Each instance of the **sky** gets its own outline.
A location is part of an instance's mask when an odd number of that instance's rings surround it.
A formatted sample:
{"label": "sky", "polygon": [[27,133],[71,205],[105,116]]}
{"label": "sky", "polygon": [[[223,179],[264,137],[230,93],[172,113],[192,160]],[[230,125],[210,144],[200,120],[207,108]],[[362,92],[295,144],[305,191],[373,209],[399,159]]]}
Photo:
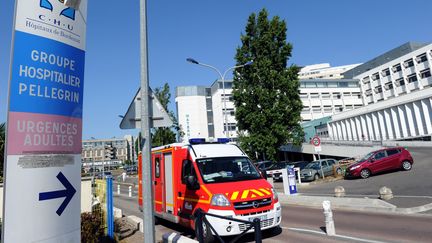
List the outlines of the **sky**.
{"label": "sky", "polygon": [[[320,63],[329,63],[334,66],[365,62],[408,41],[428,43],[432,41],[431,17],[432,0],[366,0],[358,1],[336,0],[305,0],[299,1],[277,0],[185,0],[181,1],[169,0],[149,0],[147,4],[149,82],[153,89],[168,83],[171,89],[171,101],[169,108],[175,112],[175,87],[190,85],[211,85],[218,77],[217,73],[211,69],[186,62],[186,58],[191,57],[201,62],[215,66],[222,72],[236,64],[234,57],[249,15],[266,8],[270,17],[278,16],[287,22],[287,41],[293,44],[293,53],[287,65],[294,64],[301,66]],[[105,1],[89,0],[87,22],[87,39],[84,84],[83,139],[122,137],[127,134],[137,135],[137,130],[122,130],[118,127],[121,120],[118,115],[124,115],[140,84],[139,13],[139,0]],[[0,5],[0,123],[6,121],[7,113],[7,98],[14,4],[13,0],[4,0]],[[230,72],[227,78],[233,77]]]}

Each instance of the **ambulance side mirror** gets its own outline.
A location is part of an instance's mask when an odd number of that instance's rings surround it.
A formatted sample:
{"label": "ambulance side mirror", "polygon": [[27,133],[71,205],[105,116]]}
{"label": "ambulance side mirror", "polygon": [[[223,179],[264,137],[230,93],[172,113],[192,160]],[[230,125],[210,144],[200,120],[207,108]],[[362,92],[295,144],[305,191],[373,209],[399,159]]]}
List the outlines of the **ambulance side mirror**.
{"label": "ambulance side mirror", "polygon": [[267,176],[266,170],[259,170],[259,171],[263,178],[267,180],[268,177]]}
{"label": "ambulance side mirror", "polygon": [[186,185],[187,189],[192,190],[197,190],[201,187],[200,186],[197,180],[196,176],[190,175],[189,175],[186,180]]}

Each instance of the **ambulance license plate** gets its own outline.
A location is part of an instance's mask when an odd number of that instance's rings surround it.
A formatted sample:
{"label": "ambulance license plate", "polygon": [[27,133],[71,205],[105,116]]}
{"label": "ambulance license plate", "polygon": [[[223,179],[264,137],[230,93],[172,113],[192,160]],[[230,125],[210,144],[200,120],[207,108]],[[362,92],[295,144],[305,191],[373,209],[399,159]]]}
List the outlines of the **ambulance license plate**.
{"label": "ambulance license plate", "polygon": [[262,221],[263,221],[267,219],[267,215],[260,215],[262,216],[254,217],[249,218],[249,221],[252,222],[253,222],[253,221],[255,218],[259,218],[261,222]]}

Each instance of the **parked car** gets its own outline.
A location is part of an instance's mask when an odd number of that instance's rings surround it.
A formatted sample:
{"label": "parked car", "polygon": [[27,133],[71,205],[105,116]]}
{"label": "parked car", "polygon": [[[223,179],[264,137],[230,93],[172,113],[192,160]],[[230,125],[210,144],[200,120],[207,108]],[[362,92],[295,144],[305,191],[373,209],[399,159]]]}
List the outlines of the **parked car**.
{"label": "parked car", "polygon": [[[322,177],[322,172],[324,173],[324,176],[328,176],[333,175],[333,165],[337,165],[337,161],[333,159],[321,159],[323,160],[319,160],[313,161],[306,165],[303,170],[300,171],[300,176],[302,181],[313,181],[318,179]],[[322,165],[322,171],[321,169],[321,163]],[[341,173],[341,171],[340,171],[336,173]]]}
{"label": "parked car", "polygon": [[388,148],[375,151],[369,153],[361,159],[356,163],[349,166],[346,171],[345,177],[356,177],[367,178],[373,174],[380,172],[392,170],[401,169],[407,171],[411,170],[412,166],[414,162],[412,157],[409,151],[402,147],[397,147],[393,148]]}
{"label": "parked car", "polygon": [[255,164],[258,169],[262,171],[267,171],[272,169],[275,165],[276,164],[272,161],[260,161]]}
{"label": "parked car", "polygon": [[[282,181],[282,173],[281,169],[285,168],[288,166],[293,166],[294,168],[298,168],[301,170],[309,163],[311,162],[307,161],[297,161],[295,162],[283,162],[283,165],[280,165],[281,168],[278,170],[276,170],[272,173],[273,181]],[[296,180],[297,178],[297,173],[296,175]]]}
{"label": "parked car", "polygon": [[289,162],[285,161],[280,161],[282,162],[276,162],[270,169],[266,170],[267,174],[268,175],[273,177],[273,180],[275,180],[274,176],[275,174],[280,175],[282,174],[282,169],[285,169],[288,165]]}
{"label": "parked car", "polygon": [[96,179],[103,179],[109,177],[113,176],[111,175],[113,174],[109,171],[104,171],[106,172],[102,172],[98,173],[96,177],[98,178]]}

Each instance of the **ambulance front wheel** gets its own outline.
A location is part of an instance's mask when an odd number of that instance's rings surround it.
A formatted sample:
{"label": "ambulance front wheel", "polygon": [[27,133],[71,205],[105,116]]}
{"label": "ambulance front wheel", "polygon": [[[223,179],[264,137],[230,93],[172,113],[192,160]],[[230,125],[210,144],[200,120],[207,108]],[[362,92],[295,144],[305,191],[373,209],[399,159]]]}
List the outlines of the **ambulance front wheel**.
{"label": "ambulance front wheel", "polygon": [[199,239],[200,230],[201,232],[202,230],[203,242],[206,243],[210,243],[214,242],[215,239],[213,235],[209,226],[203,221],[202,222],[201,226],[197,225],[196,219],[195,221],[195,234],[197,239]]}

